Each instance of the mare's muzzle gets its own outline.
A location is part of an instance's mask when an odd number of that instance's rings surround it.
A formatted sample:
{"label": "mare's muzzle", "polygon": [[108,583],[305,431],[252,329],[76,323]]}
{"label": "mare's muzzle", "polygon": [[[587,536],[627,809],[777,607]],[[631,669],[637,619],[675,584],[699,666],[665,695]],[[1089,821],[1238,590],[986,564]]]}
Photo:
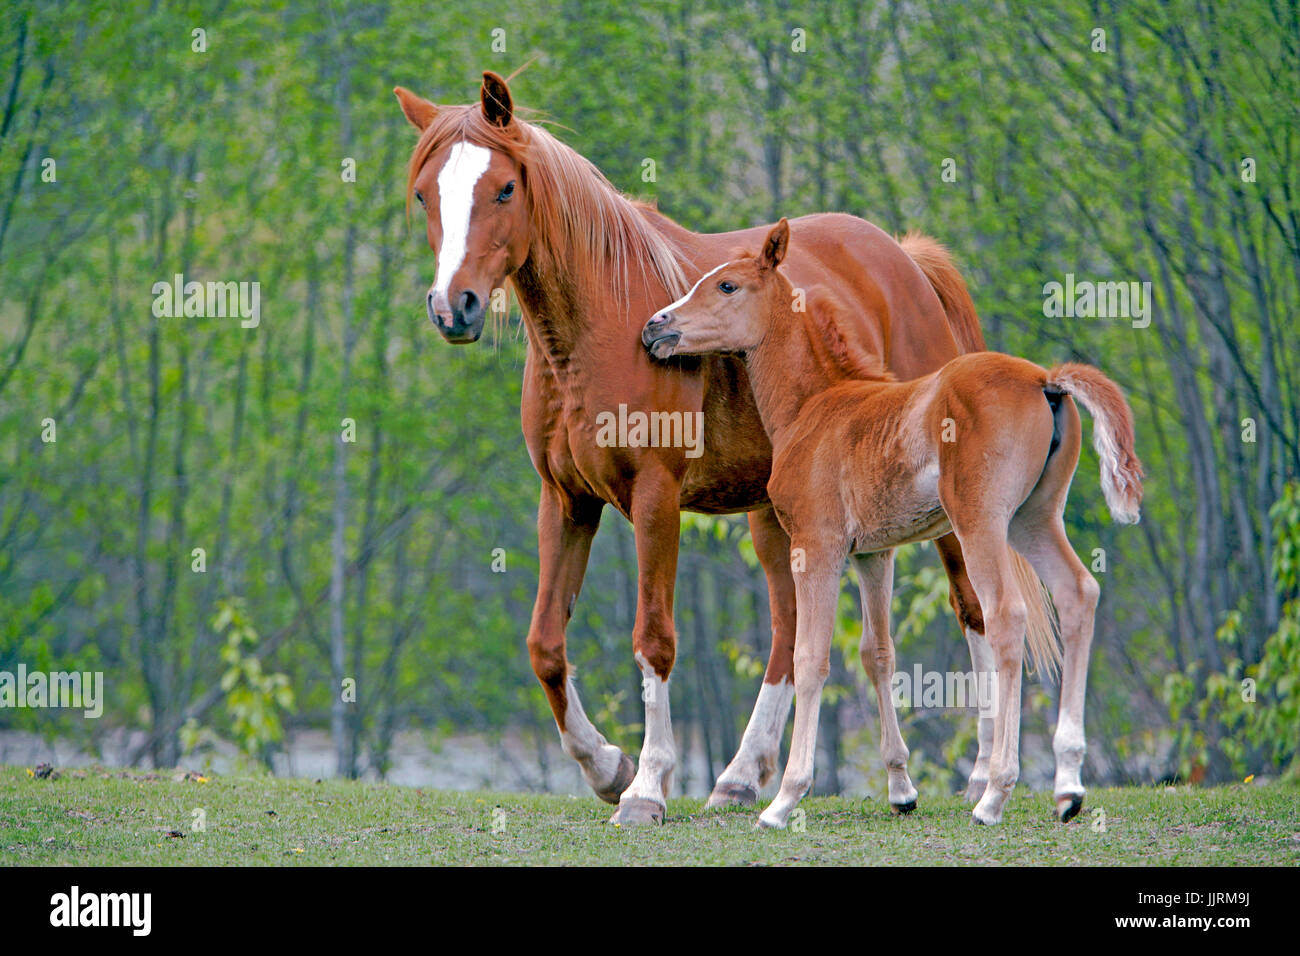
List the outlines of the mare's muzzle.
{"label": "mare's muzzle", "polygon": [[483,299],[471,290],[465,290],[458,295],[448,311],[439,310],[435,303],[435,295],[431,290],[427,297],[427,310],[430,319],[447,341],[456,344],[472,343],[478,340],[483,330],[486,312]]}

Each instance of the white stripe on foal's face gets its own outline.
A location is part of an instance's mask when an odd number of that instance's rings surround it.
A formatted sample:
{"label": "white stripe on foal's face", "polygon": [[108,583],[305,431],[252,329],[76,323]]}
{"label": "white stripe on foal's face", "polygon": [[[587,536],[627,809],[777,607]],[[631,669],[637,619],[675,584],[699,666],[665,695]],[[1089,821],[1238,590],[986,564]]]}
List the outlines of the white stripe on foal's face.
{"label": "white stripe on foal's face", "polygon": [[692,297],[702,284],[709,278],[731,264],[730,262],[724,262],[701,277],[686,294],[671,304],[660,311],[661,314],[669,312],[684,306]]}
{"label": "white stripe on foal's face", "polygon": [[460,141],[453,146],[446,162],[437,177],[440,197],[440,212],[443,234],[441,246],[437,254],[437,272],[432,290],[435,309],[441,312],[451,311],[447,295],[450,283],[464,261],[476,184],[488,167],[492,152],[487,148]]}

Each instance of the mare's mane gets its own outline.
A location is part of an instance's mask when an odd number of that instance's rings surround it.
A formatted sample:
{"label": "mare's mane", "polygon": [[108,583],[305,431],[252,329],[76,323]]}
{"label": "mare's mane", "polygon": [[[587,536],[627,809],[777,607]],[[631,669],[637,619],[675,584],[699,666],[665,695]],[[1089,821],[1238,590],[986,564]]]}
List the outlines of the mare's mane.
{"label": "mare's mane", "polygon": [[478,104],[467,106],[439,106],[429,126],[422,133],[409,163],[407,190],[408,212],[417,176],[432,155],[447,144],[462,141],[506,153],[520,165],[526,188],[535,249],[539,244],[546,260],[542,268],[569,267],[587,292],[597,288],[621,290],[617,298],[625,303],[631,276],[629,267],[636,263],[644,279],[653,277],[672,298],[682,295],[688,287],[676,245],[656,229],[642,213],[642,207],[617,190],[593,164],[538,125],[521,120],[517,109],[511,122],[503,128],[487,120]]}

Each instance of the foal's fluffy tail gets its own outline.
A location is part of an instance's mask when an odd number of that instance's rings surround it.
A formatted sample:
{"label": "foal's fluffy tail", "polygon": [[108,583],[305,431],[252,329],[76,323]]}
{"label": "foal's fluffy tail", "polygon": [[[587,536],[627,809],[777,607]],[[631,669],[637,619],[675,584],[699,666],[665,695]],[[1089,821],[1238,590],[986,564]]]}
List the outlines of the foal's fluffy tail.
{"label": "foal's fluffy tail", "polygon": [[1136,455],[1132,412],[1120,388],[1098,370],[1088,365],[1068,363],[1053,367],[1047,374],[1047,389],[1068,393],[1082,404],[1094,418],[1094,445],[1101,459],[1101,486],[1112,515],[1120,523],[1136,523],[1139,519],[1139,508],[1143,493],[1143,469]]}
{"label": "foal's fluffy tail", "polygon": [[1012,550],[1012,571],[1026,608],[1026,644],[1032,669],[1041,674],[1047,675],[1056,673],[1061,663],[1062,656],[1055,616],[1053,612],[1049,593],[1029,562],[1019,552]]}

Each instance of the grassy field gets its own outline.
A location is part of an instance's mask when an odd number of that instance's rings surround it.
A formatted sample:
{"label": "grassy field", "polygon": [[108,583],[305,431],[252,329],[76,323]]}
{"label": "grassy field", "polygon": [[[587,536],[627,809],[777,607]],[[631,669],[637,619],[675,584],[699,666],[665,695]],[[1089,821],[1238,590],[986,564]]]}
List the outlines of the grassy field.
{"label": "grassy field", "polygon": [[671,800],[667,824],[654,828],[617,828],[606,823],[611,810],[594,798],[432,791],[366,783],[69,769],[45,780],[20,767],[0,767],[0,865],[342,865],[431,864],[487,865],[588,864],[848,864],[1251,865],[1300,863],[1300,788],[1284,784],[1090,790],[1083,814],[1068,826],[1053,822],[1049,794],[1016,791],[1000,828],[975,827],[958,797],[923,802],[909,817],[894,817],[880,799],[811,798],[804,801],[807,823],[803,832],[756,832],[754,809],[704,813],[700,800]]}

